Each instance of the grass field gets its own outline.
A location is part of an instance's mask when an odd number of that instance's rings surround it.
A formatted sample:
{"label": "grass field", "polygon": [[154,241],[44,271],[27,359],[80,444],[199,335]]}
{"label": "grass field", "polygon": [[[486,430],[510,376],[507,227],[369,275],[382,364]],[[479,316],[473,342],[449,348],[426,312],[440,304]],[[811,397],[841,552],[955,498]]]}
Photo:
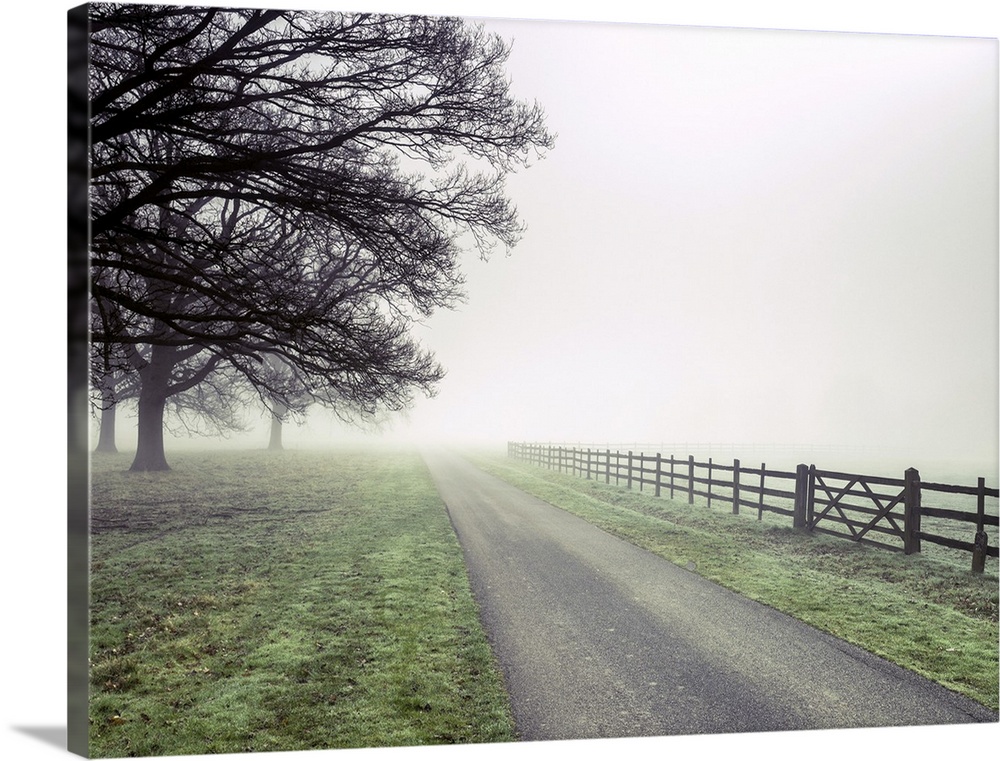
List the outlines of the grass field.
{"label": "grass field", "polygon": [[[516,740],[507,695],[478,619],[457,540],[422,461],[416,453],[246,451],[172,455],[172,473],[128,474],[129,455],[94,457],[92,468],[91,694],[90,751],[94,757],[495,742]],[[998,598],[995,560],[981,576],[953,564],[858,546],[842,539],[804,535],[785,526],[563,475],[500,457],[476,455],[477,464],[513,484],[701,575],[927,676],[996,710],[998,703]]]}
{"label": "grass field", "polygon": [[487,471],[614,534],[688,568],[709,579],[922,674],[993,709],[998,709],[998,581],[996,560],[990,558],[986,574],[972,574],[965,555],[962,564],[920,555],[910,556],[860,545],[844,539],[804,534],[788,526],[742,514],[734,517],[729,505],[719,508],[666,499],[545,469],[503,457],[479,455],[474,461]]}
{"label": "grass field", "polygon": [[92,531],[90,751],[96,757],[492,742],[515,740],[508,701],[471,597],[461,551],[441,503],[418,454],[216,452],[202,455],[172,455],[170,473],[131,474],[128,455],[92,458]]}

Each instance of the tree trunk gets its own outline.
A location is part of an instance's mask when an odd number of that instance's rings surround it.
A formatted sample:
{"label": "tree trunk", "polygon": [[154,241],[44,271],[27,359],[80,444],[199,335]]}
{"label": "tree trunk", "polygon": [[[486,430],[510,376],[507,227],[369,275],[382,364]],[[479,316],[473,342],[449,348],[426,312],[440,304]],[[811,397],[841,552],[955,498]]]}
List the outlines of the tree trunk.
{"label": "tree trunk", "polygon": [[116,440],[116,410],[117,412],[115,389],[116,384],[114,373],[108,372],[95,381],[95,385],[99,387],[101,392],[101,403],[102,407],[98,442],[94,451],[98,453],[117,453]]}
{"label": "tree trunk", "polygon": [[174,363],[174,349],[170,347],[153,346],[149,364],[140,371],[141,386],[138,404],[138,437],[136,454],[130,471],[164,471],[170,469],[165,457],[163,420],[170,376]]}
{"label": "tree trunk", "polygon": [[268,448],[270,450],[283,450],[282,439],[282,427],[283,423],[282,419],[288,408],[276,402],[272,413],[270,433],[270,438]]}
{"label": "tree trunk", "polygon": [[102,409],[99,433],[99,439],[94,452],[101,453],[117,453],[115,430],[116,424],[116,414],[117,406],[113,401],[109,404],[105,401],[106,406]]}

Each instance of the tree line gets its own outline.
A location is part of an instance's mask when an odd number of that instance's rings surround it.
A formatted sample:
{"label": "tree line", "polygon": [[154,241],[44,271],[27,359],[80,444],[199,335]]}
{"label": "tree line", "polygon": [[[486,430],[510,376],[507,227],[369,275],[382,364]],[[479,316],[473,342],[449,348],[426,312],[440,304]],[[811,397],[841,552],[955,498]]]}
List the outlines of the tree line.
{"label": "tree line", "polygon": [[413,323],[464,298],[459,254],[472,248],[482,257],[517,244],[524,227],[505,191],[504,176],[540,157],[554,145],[541,106],[514,98],[505,71],[510,43],[459,18],[252,9],[248,10],[98,3],[89,6],[90,369],[92,404],[109,415],[127,398],[138,406],[138,444],[132,470],[167,470],[163,430],[170,420],[202,432],[233,428],[248,405],[262,405],[279,422],[318,403],[353,421],[404,409],[418,393],[432,395],[445,370],[410,334]]}

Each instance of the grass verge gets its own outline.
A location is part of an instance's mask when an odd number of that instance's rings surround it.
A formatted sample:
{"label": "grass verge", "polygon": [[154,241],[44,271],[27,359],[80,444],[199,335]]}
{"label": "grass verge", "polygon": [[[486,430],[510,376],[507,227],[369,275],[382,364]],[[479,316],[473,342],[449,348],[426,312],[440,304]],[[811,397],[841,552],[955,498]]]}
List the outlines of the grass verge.
{"label": "grass verge", "polygon": [[438,495],[418,454],[248,452],[174,455],[172,473],[128,474],[129,456],[95,456],[92,465],[92,521],[90,753],[96,757],[146,756],[307,749],[502,742],[515,739],[508,701],[469,588],[461,551]]}
{"label": "grass verge", "polygon": [[998,706],[998,583],[995,561],[986,574],[976,574],[955,564],[873,548],[836,538],[812,535],[742,515],[733,516],[728,506],[723,510],[666,499],[560,473],[500,457],[473,456],[476,465],[506,481],[613,534],[690,569],[704,577],[921,674],[996,710]]}

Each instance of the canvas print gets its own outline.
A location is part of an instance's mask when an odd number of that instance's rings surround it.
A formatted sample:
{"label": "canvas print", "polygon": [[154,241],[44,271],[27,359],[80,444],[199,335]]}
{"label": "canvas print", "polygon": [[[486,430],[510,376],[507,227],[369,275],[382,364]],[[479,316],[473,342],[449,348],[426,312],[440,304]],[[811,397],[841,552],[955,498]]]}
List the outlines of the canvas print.
{"label": "canvas print", "polygon": [[997,39],[474,18],[302,9],[94,2],[69,11],[70,429],[69,750],[102,758],[415,747],[997,723],[998,711]]}

